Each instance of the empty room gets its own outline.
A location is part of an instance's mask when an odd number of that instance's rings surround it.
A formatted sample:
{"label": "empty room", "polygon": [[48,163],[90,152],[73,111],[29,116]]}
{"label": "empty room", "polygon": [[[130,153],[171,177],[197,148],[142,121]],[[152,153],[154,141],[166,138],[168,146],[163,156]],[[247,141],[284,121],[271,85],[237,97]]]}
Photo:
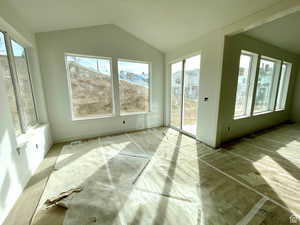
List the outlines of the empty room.
{"label": "empty room", "polygon": [[217,0],[155,1],[133,0],[93,0],[89,1],[71,0],[0,0],[0,225],[277,225],[300,224],[300,0]]}

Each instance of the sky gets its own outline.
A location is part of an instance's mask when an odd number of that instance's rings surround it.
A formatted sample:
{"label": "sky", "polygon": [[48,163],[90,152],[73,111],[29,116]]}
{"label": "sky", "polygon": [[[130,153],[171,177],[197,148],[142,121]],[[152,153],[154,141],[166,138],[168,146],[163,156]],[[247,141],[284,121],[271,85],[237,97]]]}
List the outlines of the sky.
{"label": "sky", "polygon": [[[13,52],[14,56],[23,56],[24,50],[24,48],[16,42],[13,40],[12,39],[12,44]],[[4,38],[4,36],[2,32],[0,32],[0,54],[3,55],[7,55],[5,43]]]}
{"label": "sky", "polygon": [[[101,73],[107,74],[109,75],[111,71],[110,71],[111,66],[110,65],[111,61],[109,59],[89,58],[85,57],[81,57],[67,56],[67,60],[69,61],[73,61],[76,59],[77,62],[86,67],[93,69],[97,71],[97,61],[98,63],[99,69]],[[118,68],[119,72],[121,71],[125,71],[137,74],[149,74],[149,64],[143,63],[131,62],[119,60],[118,63]]]}
{"label": "sky", "polygon": [[247,55],[241,55],[240,58],[240,66],[241,68],[245,68],[245,72],[249,70],[249,65],[251,61],[251,57]]}
{"label": "sky", "polygon": [[4,37],[2,33],[0,31],[0,55],[6,55],[6,50],[4,41]]}
{"label": "sky", "polygon": [[83,66],[90,68],[96,71],[98,70],[97,67],[97,62],[99,67],[99,72],[103,73],[104,74],[110,75],[111,73],[110,69],[111,71],[110,60],[108,59],[101,59],[95,58],[79,57],[67,56],[67,60],[70,61],[75,61]]}
{"label": "sky", "polygon": [[149,74],[149,64],[143,63],[132,62],[122,61],[118,61],[118,68],[119,72],[121,71],[125,71],[137,74]]}
{"label": "sky", "polygon": [[13,40],[12,41],[12,47],[14,56],[23,56],[24,54],[24,48],[16,42]]}

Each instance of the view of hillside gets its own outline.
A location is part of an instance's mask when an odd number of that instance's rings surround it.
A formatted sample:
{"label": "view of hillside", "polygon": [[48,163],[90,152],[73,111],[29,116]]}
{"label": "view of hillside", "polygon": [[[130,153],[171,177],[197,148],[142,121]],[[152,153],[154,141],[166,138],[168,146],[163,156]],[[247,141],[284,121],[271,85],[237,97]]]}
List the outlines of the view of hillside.
{"label": "view of hillside", "polygon": [[[32,97],[30,82],[28,74],[27,64],[25,58],[18,56],[14,56],[16,66],[21,97],[19,100],[23,111],[23,121],[25,126],[30,126],[35,120],[36,122],[34,105]],[[15,129],[17,135],[22,133],[21,131],[18,111],[16,101],[14,89],[11,75],[8,62],[6,55],[0,55],[0,75],[3,75],[4,77],[5,86],[7,91],[10,108],[11,114],[12,112],[13,121]]]}
{"label": "view of hillside", "polygon": [[[112,85],[112,76],[108,73],[99,72],[96,70],[83,65],[74,61],[69,61],[68,65],[69,67],[71,81],[72,93],[73,115],[78,118],[83,117],[90,117],[102,115],[111,115],[113,110]],[[144,86],[143,80],[138,78],[138,76],[134,74],[129,75],[126,81],[124,72],[119,82],[120,91],[120,100],[122,111],[127,113],[134,112],[141,112],[147,110],[148,106],[148,88]],[[135,84],[137,79],[139,79],[139,84]]]}

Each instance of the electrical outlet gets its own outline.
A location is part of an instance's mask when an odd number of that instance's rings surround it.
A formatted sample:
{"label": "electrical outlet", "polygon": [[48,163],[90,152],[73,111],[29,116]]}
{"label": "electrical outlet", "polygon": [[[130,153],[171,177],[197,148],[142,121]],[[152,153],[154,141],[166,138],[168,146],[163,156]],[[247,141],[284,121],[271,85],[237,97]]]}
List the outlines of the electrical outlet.
{"label": "electrical outlet", "polygon": [[77,145],[82,143],[82,141],[81,140],[77,140],[72,142],[71,141],[70,145]]}

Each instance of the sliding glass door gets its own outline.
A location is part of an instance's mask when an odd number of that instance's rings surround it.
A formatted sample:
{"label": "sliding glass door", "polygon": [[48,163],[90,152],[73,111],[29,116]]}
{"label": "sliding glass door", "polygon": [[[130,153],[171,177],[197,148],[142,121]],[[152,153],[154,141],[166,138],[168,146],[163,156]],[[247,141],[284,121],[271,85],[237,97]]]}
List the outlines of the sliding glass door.
{"label": "sliding glass door", "polygon": [[171,126],[194,136],[196,136],[197,132],[197,123],[199,91],[200,64],[200,55],[198,55],[193,57],[185,59],[171,65],[171,109],[170,122]]}
{"label": "sliding glass door", "polygon": [[181,119],[182,99],[182,84],[183,84],[182,80],[183,74],[182,75],[183,69],[183,63],[182,61],[171,65],[171,125],[175,127],[180,129],[181,127]]}

